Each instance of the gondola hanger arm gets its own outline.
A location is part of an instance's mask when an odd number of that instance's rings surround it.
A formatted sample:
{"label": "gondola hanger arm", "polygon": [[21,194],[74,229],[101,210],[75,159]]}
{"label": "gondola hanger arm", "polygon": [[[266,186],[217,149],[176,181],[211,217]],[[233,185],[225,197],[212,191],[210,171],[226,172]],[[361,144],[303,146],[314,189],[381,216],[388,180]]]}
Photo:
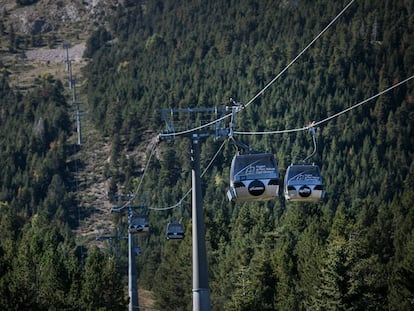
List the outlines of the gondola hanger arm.
{"label": "gondola hanger arm", "polygon": [[301,162],[305,163],[316,154],[317,150],[316,136],[315,131],[314,124],[315,126],[315,121],[311,121],[307,126],[307,128],[310,132],[312,136],[312,138],[314,149],[312,153]]}

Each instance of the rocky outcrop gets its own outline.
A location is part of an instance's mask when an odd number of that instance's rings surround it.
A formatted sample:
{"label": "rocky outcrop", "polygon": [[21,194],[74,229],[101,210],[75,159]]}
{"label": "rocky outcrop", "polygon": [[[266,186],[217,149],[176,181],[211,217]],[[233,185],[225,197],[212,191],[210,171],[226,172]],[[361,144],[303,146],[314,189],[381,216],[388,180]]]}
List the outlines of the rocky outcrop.
{"label": "rocky outcrop", "polygon": [[83,27],[85,31],[91,28],[96,28],[97,25],[102,24],[119,4],[118,0],[91,0],[87,1],[77,0],[41,0],[34,4],[29,6],[12,6],[10,2],[6,3],[0,3],[0,11],[9,11],[8,22],[13,25],[14,30],[21,33],[29,35],[46,33],[60,29],[63,27]]}

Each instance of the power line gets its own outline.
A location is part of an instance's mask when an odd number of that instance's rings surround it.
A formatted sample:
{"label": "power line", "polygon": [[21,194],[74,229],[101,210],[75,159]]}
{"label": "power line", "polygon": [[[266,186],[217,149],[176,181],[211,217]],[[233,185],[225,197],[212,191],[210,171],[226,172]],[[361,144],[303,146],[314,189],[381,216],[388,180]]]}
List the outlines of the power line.
{"label": "power line", "polygon": [[[190,156],[192,188],[192,210],[191,214],[192,222],[192,259],[193,309],[195,311],[205,311],[210,310],[211,306],[209,281],[208,278],[208,265],[205,235],[204,211],[202,206],[203,202],[201,184],[200,157],[200,148],[201,140],[215,133],[217,138],[222,137],[220,128],[216,126],[214,131],[207,129],[187,136],[191,138]],[[205,109],[189,110],[184,110],[180,109],[174,110],[169,110],[170,114],[176,111],[189,113],[191,118],[196,113],[202,112],[203,114],[207,112],[218,111],[214,108],[203,108]],[[174,136],[174,131],[172,125],[163,110],[160,111],[164,115],[167,127],[171,128]],[[170,137],[162,136],[158,136],[162,139],[168,140]]]}
{"label": "power line", "polygon": [[310,48],[319,38],[324,33],[330,28],[333,24],[350,6],[355,0],[351,0],[342,10],[325,28],[307,45],[290,63],[272,80],[258,93],[247,103],[243,106],[246,107],[248,106],[253,102],[269,88],[281,75],[297,61],[304,52]]}
{"label": "power line", "polygon": [[[329,121],[366,103],[398,87],[414,78],[414,75],[409,77],[374,95],[352,106],[343,110],[342,111],[324,119],[316,122],[312,122],[310,125],[298,128],[289,129],[273,131],[252,132],[234,131],[234,134],[241,135],[256,135],[279,134],[297,132],[307,130],[312,127],[314,127]],[[169,210],[181,206],[183,200],[191,193],[191,189],[189,189],[180,200],[179,202],[171,206],[163,208],[148,208],[150,209],[160,211],[165,210]],[[206,173],[223,147],[227,140],[225,140],[222,144],[219,149],[214,156],[201,175],[202,176]]]}
{"label": "power line", "polygon": [[[260,96],[277,80],[314,44],[336,21],[352,4],[356,0],[351,0],[335,17],[299,54],[276,76],[250,100],[247,104],[240,106],[240,108],[237,112],[242,110],[255,101]],[[377,94],[332,116],[317,122],[313,122],[311,126],[317,126],[341,115],[371,100],[376,98],[410,80],[414,78],[414,75],[404,80]],[[205,124],[187,130],[176,132],[159,134],[157,138],[165,138],[186,135],[200,130],[213,125],[233,115],[230,113]],[[277,134],[296,132],[307,130],[311,127],[309,126],[274,131],[254,132],[234,131],[234,134],[243,135],[254,135]],[[144,177],[154,152],[157,144],[155,143],[152,149],[148,160],[139,184],[135,192],[135,194],[139,193]],[[171,206],[163,208],[148,208],[154,210],[168,210],[180,206],[183,200],[191,193],[191,189],[186,192],[179,202]],[[219,149],[219,150],[201,175],[202,176],[205,174],[224,145],[225,140]],[[133,199],[132,197],[125,205],[129,204]]]}
{"label": "power line", "polygon": [[[263,88],[251,99],[246,104],[241,106],[239,110],[240,111],[247,107],[252,103],[260,96],[277,80],[282,76],[284,72],[292,66],[304,53],[307,50],[332,26],[335,22],[351,5],[355,0],[351,0],[342,10],[341,12],[337,14],[333,20],[309,43],[281,72],[277,75]],[[179,136],[188,134],[193,132],[198,131],[206,127],[208,127],[229,117],[231,117],[231,113],[227,114],[222,117],[201,126],[190,129],[183,131],[172,133],[162,134],[158,135],[162,138],[166,138],[174,136]]]}
{"label": "power line", "polygon": [[[211,126],[219,122],[220,122],[230,116],[232,114],[228,114],[214,120],[205,124],[190,129],[177,132],[169,133],[163,133],[158,135],[159,139],[185,135],[186,135],[203,129]],[[188,112],[192,112],[192,110],[196,111],[196,109],[184,109],[184,111]]]}
{"label": "power line", "polygon": [[119,211],[130,205],[134,199],[138,196],[138,194],[140,191],[143,181],[147,171],[152,158],[155,152],[156,148],[158,144],[158,140],[156,140],[153,144],[152,148],[145,167],[139,183],[135,191],[130,197],[121,207],[117,208],[118,212]]}
{"label": "power line", "polygon": [[[149,207],[149,209],[159,211],[169,210],[180,206],[182,205],[182,201],[191,193],[192,189],[190,188],[179,201],[175,204],[171,206],[162,208],[157,208]],[[201,174],[200,176],[203,177],[210,167],[215,160],[218,155],[221,151],[225,144],[228,140],[224,140],[218,150],[212,158],[209,163]]]}
{"label": "power line", "polygon": [[[273,131],[252,132],[234,131],[234,134],[241,135],[256,135],[279,134],[297,132],[307,130],[312,127],[314,127],[329,121],[366,103],[398,87],[414,78],[414,75],[413,75],[396,84],[352,106],[343,110],[342,111],[324,119],[316,122],[312,122],[310,125],[298,128],[289,129]],[[169,210],[177,207],[181,205],[183,200],[191,193],[191,189],[189,189],[180,200],[179,202],[171,206],[163,208],[151,208],[149,209],[161,211],[164,210]],[[202,176],[206,173],[223,147],[227,140],[225,140],[206,168],[201,175]]]}
{"label": "power line", "polygon": [[253,131],[249,132],[245,131],[234,131],[234,134],[239,135],[258,135],[275,134],[279,134],[296,132],[303,131],[309,129],[308,125],[303,127],[290,129],[271,131]]}
{"label": "power line", "polygon": [[314,126],[324,123],[345,113],[351,110],[368,102],[380,96],[405,83],[414,78],[414,75],[410,76],[412,77],[407,78],[404,80],[380,92],[379,93],[368,98],[355,105],[348,108],[338,113],[320,121],[316,122],[315,122]]}
{"label": "power line", "polygon": [[[140,191],[144,178],[149,167],[149,165],[154,154],[159,141],[158,138],[153,145],[145,167],[139,183],[135,191],[130,197],[128,201],[124,203],[121,207],[117,208],[117,210],[121,210],[131,204],[134,199],[138,194]],[[148,207],[148,209],[155,210],[167,210],[172,209],[181,205],[182,201],[191,193],[191,189],[185,193],[185,194],[180,201],[176,204],[175,205],[163,208],[158,208]],[[210,167],[224,146],[226,142],[226,140],[224,140],[218,150],[212,158],[207,166],[204,170],[201,175],[201,177],[203,177]]]}
{"label": "power line", "polygon": [[364,104],[396,88],[414,78],[414,75],[405,79],[370,97],[360,102],[337,113],[322,120],[312,123],[311,126],[307,126],[299,128],[281,130],[273,131],[255,131],[250,132],[240,131],[234,131],[234,134],[243,135],[259,135],[276,134],[280,134],[294,132],[303,131],[309,129],[310,127],[314,127],[329,121]]}

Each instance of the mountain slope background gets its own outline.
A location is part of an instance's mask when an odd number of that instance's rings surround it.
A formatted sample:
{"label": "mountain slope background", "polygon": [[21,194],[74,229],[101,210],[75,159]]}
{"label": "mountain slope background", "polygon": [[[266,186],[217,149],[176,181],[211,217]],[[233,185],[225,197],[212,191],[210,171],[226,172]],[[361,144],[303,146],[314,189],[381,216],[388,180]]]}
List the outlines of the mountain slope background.
{"label": "mountain slope background", "polygon": [[[408,310],[413,307],[414,292],[413,233],[413,83],[409,82],[388,93],[322,125],[317,128],[318,152],[314,160],[321,168],[327,192],[326,200],[320,204],[287,204],[282,197],[275,202],[230,205],[225,195],[234,147],[227,143],[203,178],[204,203],[212,310],[286,310],[307,309]],[[136,2],[125,1],[117,6],[107,23],[101,23],[86,41],[84,56],[89,60],[82,70],[81,88],[88,111],[88,119],[110,145],[108,161],[97,158],[108,182],[108,203],[116,195],[135,192],[139,184],[149,207],[160,208],[171,206],[180,201],[190,186],[189,141],[179,136],[170,144],[160,141],[150,162],[146,162],[157,135],[165,127],[156,109],[226,106],[231,97],[245,104],[282,70],[332,19],[347,2],[305,1],[150,1]],[[10,76],[3,72],[1,100],[2,106],[2,187],[1,296],[3,305],[39,308],[50,306],[115,309],[125,307],[126,244],[122,242],[106,244],[107,251],[77,241],[75,232],[79,227],[77,189],[73,184],[76,168],[82,170],[88,160],[71,143],[73,132],[64,84],[54,77],[42,77],[33,88],[23,93],[10,85]],[[413,75],[414,61],[414,15],[411,1],[355,1],[343,16],[267,90],[237,116],[236,130],[261,131],[298,128],[333,115]],[[191,310],[191,240],[190,201],[186,197],[180,209],[149,212],[151,235],[138,237],[137,243],[143,251],[138,260],[140,287],[152,290],[159,310]],[[312,150],[310,134],[306,131],[277,135],[237,137],[256,150],[267,150],[276,153],[282,177],[287,166],[306,157]],[[165,225],[171,219],[182,219],[188,234],[182,242],[164,241]],[[206,167],[222,143],[209,138],[202,145],[202,166]],[[111,215],[113,225],[125,231],[125,216]],[[93,208],[84,207],[82,218],[93,212]],[[191,126],[201,120],[188,120],[180,120]],[[109,298],[98,301],[93,298],[99,294]],[[49,288],[59,288],[51,298]]]}

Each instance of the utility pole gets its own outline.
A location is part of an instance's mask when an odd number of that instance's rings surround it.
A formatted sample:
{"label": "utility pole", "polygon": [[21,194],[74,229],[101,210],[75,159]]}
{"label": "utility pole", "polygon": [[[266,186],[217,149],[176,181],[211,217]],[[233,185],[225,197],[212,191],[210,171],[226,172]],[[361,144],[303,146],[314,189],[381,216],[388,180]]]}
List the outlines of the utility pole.
{"label": "utility pole", "polygon": [[201,178],[200,167],[200,143],[198,135],[194,134],[192,137],[191,160],[192,168],[192,239],[193,243],[192,247],[193,251],[193,311],[210,311],[210,293],[208,277],[207,257],[205,239],[205,230],[204,217],[202,205]]}
{"label": "utility pole", "polygon": [[[77,114],[76,112],[77,123],[78,145],[81,145],[81,136],[80,119],[79,104],[76,99],[76,92],[74,86],[74,81],[72,75],[72,70],[71,61],[69,58],[69,48],[71,47],[71,43],[65,42],[61,45],[66,51],[66,57],[65,61],[68,78],[68,83],[69,89],[72,89],[72,104],[76,104]],[[81,255],[81,261],[82,269],[84,269],[84,252],[82,244],[80,249]],[[79,198],[79,193],[77,197],[78,209],[78,224],[80,227],[80,207],[81,209]],[[77,177],[78,173],[77,160],[75,161],[76,167],[76,175],[75,179],[77,192],[78,192],[78,184]]]}
{"label": "utility pole", "polygon": [[81,123],[80,114],[81,116],[80,109],[80,103],[77,101],[76,94],[75,79],[73,79],[72,92],[73,90],[73,98],[72,102],[75,106],[76,104],[76,115],[77,133],[77,141],[78,145],[81,145],[82,143]]}
{"label": "utility pole", "polygon": [[[120,235],[119,229],[117,229],[117,231],[116,235],[103,235],[101,234],[96,237],[96,241],[108,240],[111,248],[111,257],[112,256],[116,258],[117,258],[119,254],[118,253],[117,247],[113,245],[114,240],[115,241],[119,242],[119,241],[128,239],[128,237],[123,235]],[[112,250],[113,248],[114,250],[113,252]]]}
{"label": "utility pole", "polygon": [[64,44],[63,42],[63,48],[66,49],[66,61],[65,59],[67,74],[68,72],[68,77],[69,89],[73,88],[72,87],[72,73],[71,62],[69,58],[69,48],[71,47],[70,43],[65,42]]}
{"label": "utility pole", "polygon": [[77,106],[76,107],[76,113],[77,135],[77,144],[80,145],[82,144],[81,125],[80,114],[81,116],[79,102],[77,101],[77,97],[75,85],[75,79],[72,74],[72,66],[71,61],[69,58],[69,53],[70,43],[65,42],[64,44],[63,42],[63,48],[66,49],[66,57],[65,61],[66,65],[66,69],[68,74],[69,89],[73,90],[72,91],[72,104]]}
{"label": "utility pole", "polygon": [[[204,213],[202,205],[201,177],[200,168],[200,138],[206,137],[214,133],[216,139],[221,138],[225,132],[220,128],[220,122],[213,123],[213,129],[201,128],[203,129],[184,135],[191,138],[191,155],[192,177],[192,257],[193,279],[193,311],[211,311],[209,280],[208,282],[208,266],[205,237],[205,232]],[[167,134],[160,134],[160,139],[171,140],[175,138],[174,114],[179,113],[210,113],[215,120],[222,118],[226,110],[225,108],[189,108],[187,109],[170,109],[157,110],[163,117],[167,127]]]}
{"label": "utility pole", "polygon": [[148,230],[148,223],[146,218],[144,222],[140,222],[137,224],[134,217],[134,209],[140,208],[147,210],[148,208],[142,203],[138,206],[133,206],[130,204],[135,197],[135,195],[132,195],[126,204],[125,204],[120,207],[115,207],[111,209],[111,213],[114,212],[122,212],[126,210],[128,211],[128,281],[129,303],[129,311],[139,310],[138,292],[137,283],[137,277],[136,262],[135,258],[136,254],[136,249],[134,245],[134,235],[139,232],[146,233]]}
{"label": "utility pole", "polygon": [[[139,310],[138,296],[137,289],[137,278],[135,256],[135,250],[134,246],[133,235],[129,229],[128,232],[128,281],[129,303],[129,311]],[[129,205],[128,206],[128,228],[130,227],[133,215],[133,211],[134,207]],[[126,205],[122,207],[115,207],[111,209],[111,212],[119,212],[124,211]]]}
{"label": "utility pole", "polygon": [[[133,238],[133,234],[128,230],[128,267],[128,275],[129,301],[129,311],[139,310],[138,296],[137,285],[137,276],[135,256],[135,251]],[[129,207],[129,214],[128,218],[131,218],[132,213],[132,209]],[[128,224],[131,224],[129,219]]]}

